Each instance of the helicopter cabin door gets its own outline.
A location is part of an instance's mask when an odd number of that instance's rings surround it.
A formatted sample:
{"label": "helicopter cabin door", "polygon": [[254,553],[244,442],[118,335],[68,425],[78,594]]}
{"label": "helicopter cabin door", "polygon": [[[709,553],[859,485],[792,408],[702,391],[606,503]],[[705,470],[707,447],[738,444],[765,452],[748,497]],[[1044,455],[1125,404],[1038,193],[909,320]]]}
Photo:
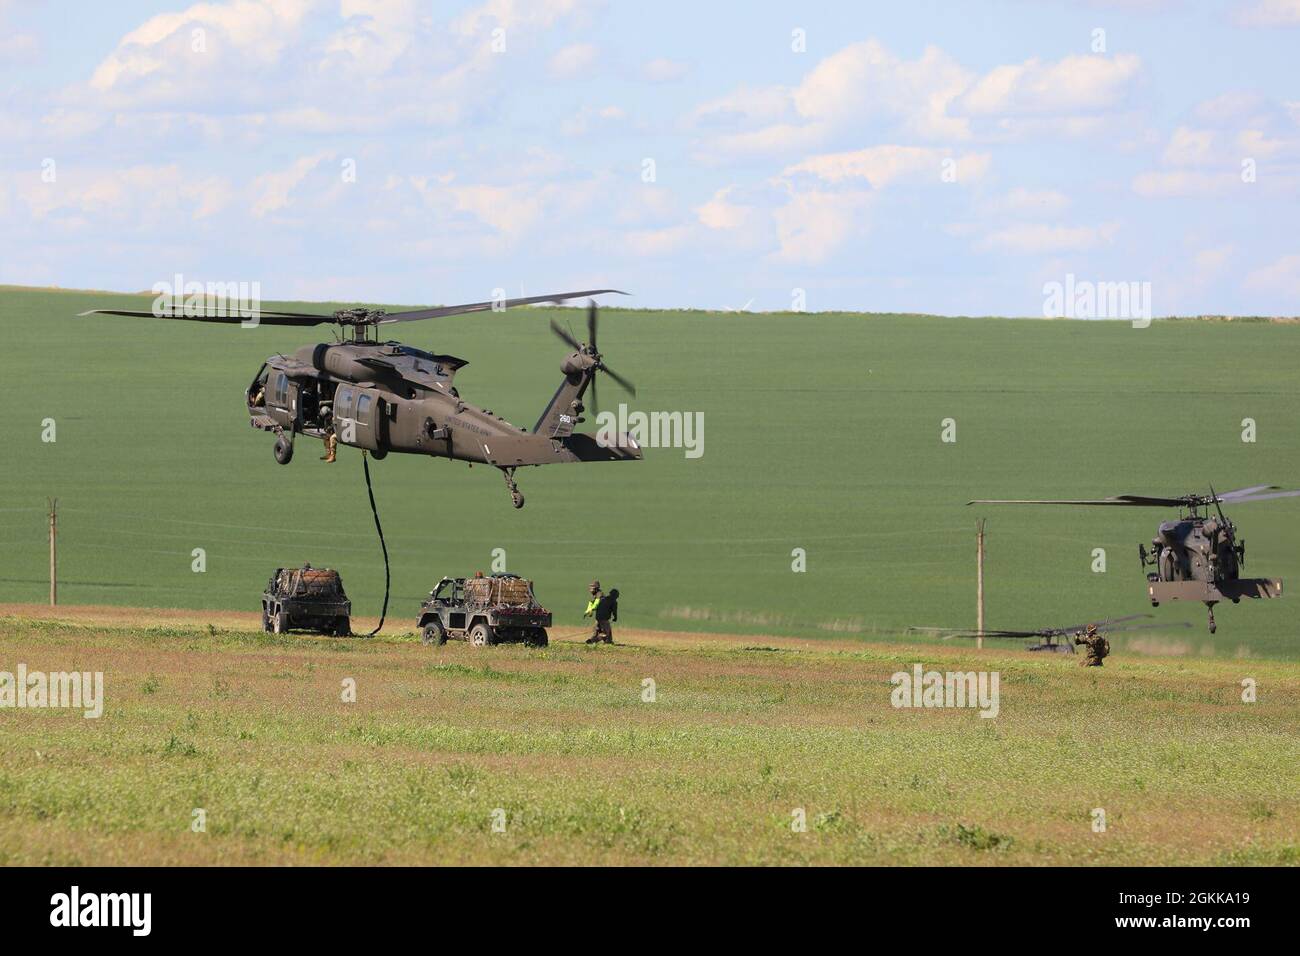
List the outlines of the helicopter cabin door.
{"label": "helicopter cabin door", "polygon": [[334,411],[336,432],[340,442],[373,451],[380,450],[385,431],[385,402],[375,390],[356,386],[340,386],[336,391]]}
{"label": "helicopter cabin door", "polygon": [[272,370],[268,377],[264,399],[268,415],[280,426],[291,429],[296,427],[299,403],[299,385],[281,371]]}

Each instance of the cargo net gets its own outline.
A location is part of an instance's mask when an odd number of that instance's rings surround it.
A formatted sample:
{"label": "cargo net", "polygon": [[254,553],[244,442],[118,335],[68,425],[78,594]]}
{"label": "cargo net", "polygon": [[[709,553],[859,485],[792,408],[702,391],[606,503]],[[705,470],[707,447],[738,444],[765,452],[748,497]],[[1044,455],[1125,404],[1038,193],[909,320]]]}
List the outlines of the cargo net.
{"label": "cargo net", "polygon": [[338,596],[342,591],[340,577],[336,571],[328,569],[300,569],[282,571],[279,585],[283,592],[291,595],[322,598]]}
{"label": "cargo net", "polygon": [[465,594],[468,602],[480,606],[490,607],[499,605],[528,606],[532,604],[532,594],[530,582],[519,578],[473,578],[465,581]]}

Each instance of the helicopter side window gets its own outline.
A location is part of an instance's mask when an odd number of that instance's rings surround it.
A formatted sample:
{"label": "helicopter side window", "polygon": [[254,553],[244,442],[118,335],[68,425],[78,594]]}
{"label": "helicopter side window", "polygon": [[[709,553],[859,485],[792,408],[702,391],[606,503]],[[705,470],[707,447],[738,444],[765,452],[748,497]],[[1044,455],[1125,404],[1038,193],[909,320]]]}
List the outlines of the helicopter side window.
{"label": "helicopter side window", "polygon": [[371,396],[367,394],[363,394],[358,398],[357,405],[357,410],[356,417],[364,422],[369,412],[372,400]]}
{"label": "helicopter side window", "polygon": [[354,393],[351,388],[341,387],[337,389],[335,400],[335,418],[346,418],[351,417],[351,407]]}

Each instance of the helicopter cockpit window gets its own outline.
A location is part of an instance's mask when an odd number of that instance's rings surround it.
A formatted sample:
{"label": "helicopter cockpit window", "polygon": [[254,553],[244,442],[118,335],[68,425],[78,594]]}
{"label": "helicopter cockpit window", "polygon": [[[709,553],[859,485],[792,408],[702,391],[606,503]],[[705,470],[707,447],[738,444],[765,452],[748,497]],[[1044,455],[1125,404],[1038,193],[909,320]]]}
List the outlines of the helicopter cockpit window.
{"label": "helicopter cockpit window", "polygon": [[275,382],[273,393],[273,400],[275,404],[281,407],[287,407],[288,403],[288,379],[286,374],[278,372]]}

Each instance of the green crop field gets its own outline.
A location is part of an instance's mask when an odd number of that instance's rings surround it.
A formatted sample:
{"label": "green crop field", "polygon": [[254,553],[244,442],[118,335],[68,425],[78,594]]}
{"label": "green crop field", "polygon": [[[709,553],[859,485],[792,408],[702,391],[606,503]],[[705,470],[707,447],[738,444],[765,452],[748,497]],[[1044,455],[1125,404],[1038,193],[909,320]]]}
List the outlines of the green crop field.
{"label": "green crop field", "polygon": [[[1300,862],[1297,714],[1300,678],[1290,662],[1121,658],[1098,670],[1027,652],[822,641],[694,639],[623,634],[624,646],[585,648],[569,635],[542,652],[519,647],[422,646],[410,636],[348,641],[262,635],[253,616],[204,624],[205,612],[192,612],[190,624],[0,617],[0,657],[45,672],[75,667],[104,673],[103,716],[91,720],[72,710],[0,710],[0,864],[544,863],[1293,865]],[[891,675],[916,663],[937,671],[992,669],[1001,674],[997,717],[985,720],[975,709],[897,709],[891,705]],[[1254,678],[1258,699],[1242,701],[1244,678]]]}
{"label": "green crop field", "polygon": [[[966,508],[971,497],[1091,497],[1125,493],[1177,494],[1261,483],[1300,484],[1300,325],[1257,321],[1159,321],[1142,330],[1126,323],[832,314],[781,315],[619,310],[603,311],[601,351],[640,390],[633,409],[704,413],[704,454],[693,461],[679,448],[647,448],[645,462],[526,469],[518,477],[529,504],[516,513],[495,470],[395,455],[371,467],[393,561],[391,619],[408,628],[420,599],[439,577],[490,569],[495,549],[503,549],[508,569],[532,578],[559,623],[575,624],[591,577],[620,589],[623,622],[652,629],[874,638],[896,636],[908,625],[974,625],[974,521],[988,518],[988,622],[993,628],[1058,625],[1149,610],[1135,552],[1167,514],[1149,509]],[[0,601],[38,602],[46,596],[46,497],[59,497],[61,602],[217,609],[253,609],[272,568],[309,561],[339,568],[359,613],[378,613],[384,578],[357,451],[345,448],[329,467],[307,440],[287,468],[274,463],[269,435],[249,429],[241,395],[266,355],[330,337],[329,330],[245,329],[112,317],[74,317],[97,304],[148,308],[149,297],[8,288],[0,290],[1,364],[8,408],[0,420],[5,465],[0,471]],[[556,387],[564,348],[545,327],[552,314],[581,327],[579,310],[523,310],[402,325],[407,342],[470,359],[456,380],[464,397],[529,428]],[[1201,605],[1162,606],[1157,621],[1195,623],[1194,629],[1144,632],[1119,652],[1228,657],[1297,657],[1296,605],[1286,598],[1219,608],[1219,634],[1207,635]],[[1243,506],[1231,512],[1248,544],[1248,572],[1300,583],[1300,502],[1283,500]],[[600,397],[611,410],[626,398],[607,380]],[[806,549],[807,572],[790,569],[796,548]],[[941,442],[942,421],[956,422],[956,442]],[[42,442],[43,420],[56,422],[56,442]],[[206,572],[191,570],[195,548],[206,552]],[[1257,441],[1241,440],[1246,418],[1254,419]],[[1097,548],[1105,549],[1106,572],[1091,570]]]}

